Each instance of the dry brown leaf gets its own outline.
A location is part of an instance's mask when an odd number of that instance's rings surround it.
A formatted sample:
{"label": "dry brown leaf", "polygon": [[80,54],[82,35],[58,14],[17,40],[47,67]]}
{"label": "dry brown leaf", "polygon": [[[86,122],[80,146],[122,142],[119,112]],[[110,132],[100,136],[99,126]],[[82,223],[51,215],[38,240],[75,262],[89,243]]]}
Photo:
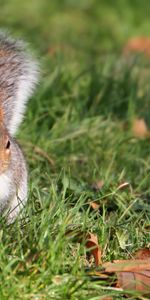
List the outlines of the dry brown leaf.
{"label": "dry brown leaf", "polygon": [[117,190],[121,190],[125,189],[130,186],[130,183],[128,182],[123,182],[125,183],[121,183],[118,187]]}
{"label": "dry brown leaf", "polygon": [[98,242],[97,235],[96,235],[92,233],[88,233],[86,237],[86,241],[85,244],[86,248],[90,250],[90,252],[93,256],[95,261],[95,265],[98,266],[102,263],[101,258],[102,254],[101,253],[100,246],[99,248]]}
{"label": "dry brown leaf", "polygon": [[135,53],[141,53],[146,54],[144,55],[150,57],[150,38],[148,37],[135,37],[130,39],[129,39],[127,43],[124,48],[124,53],[127,54],[134,52]]}
{"label": "dry brown leaf", "polygon": [[141,292],[143,294],[150,295],[150,251],[148,248],[144,248],[137,251],[135,255],[135,259],[127,260],[116,260],[112,262],[107,262],[102,264],[102,270],[89,272],[89,275],[92,276],[99,278],[106,281],[110,284],[115,288],[120,288],[126,291],[126,290],[135,291]]}
{"label": "dry brown leaf", "polygon": [[150,259],[150,250],[148,248],[144,248],[139,250],[135,253],[134,258],[137,259]]}
{"label": "dry brown leaf", "polygon": [[90,232],[86,233],[81,231],[77,229],[78,230],[68,230],[65,235],[67,236],[74,237],[74,241],[80,243],[84,243],[84,244],[87,250],[88,248],[88,253],[92,255],[94,257],[95,265],[98,266],[101,264],[102,264],[101,257],[102,256],[100,248],[98,244],[98,240],[97,235]]}
{"label": "dry brown leaf", "polygon": [[140,272],[121,272],[117,273],[118,280],[117,287],[120,287],[124,289],[125,290],[133,290],[142,292],[144,294],[150,293],[150,271],[142,271]]}
{"label": "dry brown leaf", "polygon": [[103,264],[103,268],[104,267],[106,272],[110,273],[117,272],[125,271],[125,272],[146,270],[150,271],[150,261],[149,261],[146,259],[132,259],[130,260],[115,260],[112,262],[107,262]]}
{"label": "dry brown leaf", "polygon": [[98,210],[100,207],[100,205],[93,201],[90,201],[89,203],[90,207],[94,210]]}
{"label": "dry brown leaf", "polygon": [[116,273],[118,279],[117,286],[127,290],[132,290],[141,291],[143,294],[150,293],[150,261],[146,259],[137,259],[133,260],[119,260],[115,261],[112,263],[108,262],[103,264],[104,269],[106,273]]}
{"label": "dry brown leaf", "polygon": [[135,137],[142,138],[150,136],[150,134],[144,119],[135,119],[133,122],[132,127],[132,131]]}

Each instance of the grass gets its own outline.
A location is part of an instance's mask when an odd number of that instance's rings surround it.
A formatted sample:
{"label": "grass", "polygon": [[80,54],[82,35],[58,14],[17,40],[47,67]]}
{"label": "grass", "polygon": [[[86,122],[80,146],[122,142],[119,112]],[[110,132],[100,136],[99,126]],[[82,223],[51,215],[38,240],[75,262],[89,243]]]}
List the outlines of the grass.
{"label": "grass", "polygon": [[[109,290],[105,282],[93,281],[86,273],[87,263],[84,244],[75,243],[74,237],[65,234],[70,228],[97,234],[100,246],[103,250],[103,261],[109,261],[115,259],[130,258],[137,249],[149,246],[150,240],[148,231],[150,211],[149,201],[150,197],[150,168],[149,139],[137,139],[131,130],[133,119],[143,117],[150,127],[149,108],[149,80],[150,70],[149,61],[137,58],[128,61],[121,55],[122,48],[128,38],[137,35],[150,35],[148,1],[114,1],[98,1],[94,0],[82,1],[69,0],[59,1],[37,0],[21,2],[16,0],[10,1],[1,1],[1,27],[7,27],[15,36],[21,36],[31,43],[31,47],[41,62],[41,80],[36,93],[29,103],[25,119],[19,132],[18,138],[25,152],[29,168],[29,197],[24,219],[17,221],[9,227],[1,220],[0,239],[0,299],[72,299],[88,299],[93,300],[104,299],[104,295],[115,297],[112,299],[123,299],[124,292]],[[90,210],[89,201],[97,201],[100,206],[100,211]],[[104,186],[98,191],[93,189],[93,183],[104,180]],[[129,182],[130,187],[119,191],[118,186],[123,182]],[[137,299],[136,293],[129,293],[129,299]]]}

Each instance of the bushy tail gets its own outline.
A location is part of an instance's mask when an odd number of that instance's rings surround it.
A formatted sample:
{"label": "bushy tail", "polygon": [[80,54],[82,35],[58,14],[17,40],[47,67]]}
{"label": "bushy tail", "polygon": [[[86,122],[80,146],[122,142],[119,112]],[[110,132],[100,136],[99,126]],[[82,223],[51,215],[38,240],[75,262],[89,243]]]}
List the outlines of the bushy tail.
{"label": "bushy tail", "polygon": [[23,118],[27,101],[32,94],[38,81],[39,75],[39,67],[37,63],[33,58],[31,54],[30,55],[26,49],[26,45],[22,41],[13,39],[7,34],[3,32],[0,32],[0,107],[2,107],[4,118],[4,122],[10,134],[14,135]]}

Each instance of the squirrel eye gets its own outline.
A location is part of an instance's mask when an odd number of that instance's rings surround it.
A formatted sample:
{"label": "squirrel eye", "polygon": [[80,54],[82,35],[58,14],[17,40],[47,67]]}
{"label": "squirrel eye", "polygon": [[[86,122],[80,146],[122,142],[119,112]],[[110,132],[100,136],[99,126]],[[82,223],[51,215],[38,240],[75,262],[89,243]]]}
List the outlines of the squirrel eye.
{"label": "squirrel eye", "polygon": [[10,142],[9,139],[6,145],[6,149],[9,149],[10,147]]}

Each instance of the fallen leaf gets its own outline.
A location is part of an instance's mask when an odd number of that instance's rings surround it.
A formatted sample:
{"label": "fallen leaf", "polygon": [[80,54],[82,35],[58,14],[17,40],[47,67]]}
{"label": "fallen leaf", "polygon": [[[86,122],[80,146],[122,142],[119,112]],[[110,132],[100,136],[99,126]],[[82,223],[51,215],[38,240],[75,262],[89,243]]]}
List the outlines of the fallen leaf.
{"label": "fallen leaf", "polygon": [[135,137],[142,138],[150,136],[150,134],[144,119],[135,119],[133,122],[132,127],[132,131]]}
{"label": "fallen leaf", "polygon": [[102,254],[101,253],[100,246],[99,248],[98,242],[97,235],[96,235],[92,233],[88,233],[86,237],[86,241],[85,244],[86,248],[90,250],[90,252],[93,256],[95,261],[95,265],[98,266],[102,263],[101,258]]}
{"label": "fallen leaf", "polygon": [[98,210],[100,207],[100,205],[93,201],[90,201],[89,203],[90,207],[94,210]]}
{"label": "fallen leaf", "polygon": [[148,37],[136,37],[129,39],[127,43],[124,48],[124,52],[125,54],[134,53],[142,53],[149,57],[150,57],[150,38]]}
{"label": "fallen leaf", "polygon": [[150,271],[150,262],[146,261],[148,260],[140,259],[133,259],[129,260],[115,260],[112,262],[107,262],[102,265],[105,269],[105,271],[109,273],[125,271],[125,272],[136,271],[140,271],[144,269]]}
{"label": "fallen leaf", "polygon": [[125,290],[134,290],[142,292],[144,294],[150,294],[150,262],[146,259],[136,259],[134,260],[119,260],[115,261],[112,263],[108,262],[103,264],[104,269],[106,273],[116,273],[118,279],[117,286],[122,288]]}
{"label": "fallen leaf", "polygon": [[134,258],[137,259],[150,259],[150,250],[148,248],[144,248],[139,250],[135,253]]}
{"label": "fallen leaf", "polygon": [[101,265],[99,269],[89,271],[89,269],[87,273],[90,277],[91,275],[92,280],[103,280],[108,283],[109,288],[112,287],[117,289],[118,288],[123,291],[123,289],[127,295],[127,291],[135,291],[139,292],[144,295],[150,295],[150,251],[147,247],[142,249],[138,250],[135,255],[135,259],[125,260],[115,260],[112,262],[106,262]]}
{"label": "fallen leaf", "polygon": [[130,183],[128,182],[123,182],[125,183],[121,183],[118,187],[117,190],[123,190],[130,186]]}
{"label": "fallen leaf", "polygon": [[120,287],[124,289],[125,290],[134,290],[143,292],[143,294],[145,294],[150,293],[150,271],[143,271],[139,272],[121,272],[117,273],[118,281],[117,287]]}
{"label": "fallen leaf", "polygon": [[84,243],[84,244],[87,250],[88,248],[88,253],[89,253],[94,257],[95,265],[98,266],[101,264],[102,264],[101,257],[102,256],[101,251],[99,246],[98,241],[97,235],[90,232],[86,233],[86,232],[79,231],[81,230],[78,228],[74,228],[74,230],[70,229],[67,232],[66,230],[65,236],[66,236],[73,239],[75,243],[76,242],[79,243]]}

